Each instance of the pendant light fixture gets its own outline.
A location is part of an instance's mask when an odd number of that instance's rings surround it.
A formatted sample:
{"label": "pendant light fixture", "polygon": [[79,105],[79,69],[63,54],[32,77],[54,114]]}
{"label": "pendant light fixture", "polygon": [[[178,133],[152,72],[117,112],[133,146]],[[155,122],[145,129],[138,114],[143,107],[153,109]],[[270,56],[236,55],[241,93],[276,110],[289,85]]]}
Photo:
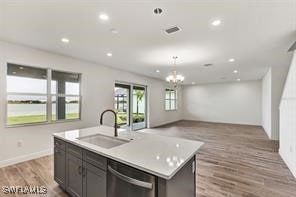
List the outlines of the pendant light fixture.
{"label": "pendant light fixture", "polygon": [[[179,84],[183,82],[185,78],[183,75],[179,74],[178,74],[176,70],[174,70],[166,77],[166,81],[173,85],[176,88]],[[176,69],[176,61],[178,57],[176,56],[173,57],[174,62],[174,66]]]}

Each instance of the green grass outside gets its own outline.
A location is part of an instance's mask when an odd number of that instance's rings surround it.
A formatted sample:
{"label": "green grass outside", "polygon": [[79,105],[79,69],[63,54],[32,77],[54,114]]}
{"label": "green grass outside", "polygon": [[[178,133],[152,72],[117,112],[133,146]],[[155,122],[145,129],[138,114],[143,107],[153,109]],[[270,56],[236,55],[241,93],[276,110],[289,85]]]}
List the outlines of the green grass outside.
{"label": "green grass outside", "polygon": [[[118,112],[117,115],[117,122],[119,125],[124,124],[126,124],[127,118],[127,114],[123,112]],[[134,123],[139,122],[143,122],[144,120],[144,115],[143,113],[139,113],[138,115],[135,113],[133,113],[133,121]]]}
{"label": "green grass outside", "polygon": [[[27,116],[16,116],[8,117],[7,125],[14,125],[30,123],[34,123],[45,122],[46,120],[46,115],[31,115]],[[66,119],[78,119],[79,117],[79,113],[68,113],[70,114],[66,114]],[[55,121],[56,117],[54,114],[52,117],[53,121],[54,119]]]}
{"label": "green grass outside", "polygon": [[126,124],[127,117],[126,113],[118,112],[117,115],[117,122],[119,125]]}
{"label": "green grass outside", "polygon": [[[8,121],[7,124],[10,125],[26,124],[31,123],[35,123],[46,122],[46,115],[30,115],[28,116],[16,116],[8,117]],[[117,121],[119,125],[122,124],[126,124],[127,117],[126,113],[119,112],[117,115]],[[144,114],[141,113],[140,112],[138,116],[135,112],[133,115],[133,122],[143,122],[144,120]],[[79,114],[77,113],[68,113],[70,114],[66,114],[66,119],[77,119],[79,118]],[[56,116],[54,114],[52,117],[52,120],[56,120]]]}

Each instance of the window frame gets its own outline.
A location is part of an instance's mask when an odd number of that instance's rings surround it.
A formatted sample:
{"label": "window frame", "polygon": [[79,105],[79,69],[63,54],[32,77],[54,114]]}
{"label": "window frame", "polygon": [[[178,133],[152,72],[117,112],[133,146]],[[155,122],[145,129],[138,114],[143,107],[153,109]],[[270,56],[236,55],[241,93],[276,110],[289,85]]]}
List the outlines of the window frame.
{"label": "window frame", "polygon": [[[178,102],[177,89],[171,88],[165,88],[165,94],[164,103],[165,111],[177,111],[178,107]],[[168,99],[167,100],[166,95],[167,91],[170,91],[170,95],[169,93],[170,98]],[[171,97],[172,91],[174,92],[175,96],[175,98],[173,99]],[[173,109],[171,104],[173,100],[174,101],[175,101],[175,105]],[[169,101],[169,109],[166,108],[166,102]]]}
{"label": "window frame", "polygon": [[[5,119],[4,117],[5,124],[4,124],[6,128],[20,127],[29,126],[45,125],[48,124],[61,123],[70,122],[81,121],[82,117],[81,118],[82,106],[82,97],[81,93],[82,81],[82,73],[76,72],[66,71],[62,70],[54,69],[47,67],[38,66],[29,64],[18,63],[10,61],[8,61],[4,63],[6,63],[5,72],[5,84],[4,82],[5,97],[4,102],[5,100],[5,106],[4,110],[5,114]],[[52,71],[55,71],[67,73],[78,74],[79,76],[79,95],[74,95],[72,96],[78,97],[79,97],[79,118],[71,119],[56,120],[52,120],[52,100],[51,87],[52,75]],[[46,107],[46,121],[39,122],[25,123],[8,125],[8,96],[10,95],[18,95],[39,96],[44,96],[47,98]],[[7,71],[9,63],[10,64],[12,64],[20,66],[36,68],[42,69],[46,70],[47,75],[46,82],[47,87],[46,88],[46,92],[45,94],[41,93],[26,93],[8,92],[7,89],[7,75],[8,77]],[[65,93],[65,96],[71,96],[71,95],[66,95]]]}
{"label": "window frame", "polygon": [[[51,97],[47,99],[49,100],[50,98],[50,102],[48,108],[50,108],[50,114],[47,115],[50,117],[49,122],[50,123],[68,122],[74,121],[81,120],[81,114],[82,100],[81,89],[82,73],[67,71],[66,71],[55,69],[48,68],[49,71],[48,76],[49,83],[47,83],[48,87],[48,96]],[[53,96],[60,97],[78,97],[79,99],[79,118],[71,119],[70,119],[52,120],[52,98]],[[57,92],[54,94],[52,94],[51,89],[52,75],[52,71],[62,72],[65,73],[74,74],[78,74],[79,76],[79,93],[78,95],[66,94],[60,94]]]}

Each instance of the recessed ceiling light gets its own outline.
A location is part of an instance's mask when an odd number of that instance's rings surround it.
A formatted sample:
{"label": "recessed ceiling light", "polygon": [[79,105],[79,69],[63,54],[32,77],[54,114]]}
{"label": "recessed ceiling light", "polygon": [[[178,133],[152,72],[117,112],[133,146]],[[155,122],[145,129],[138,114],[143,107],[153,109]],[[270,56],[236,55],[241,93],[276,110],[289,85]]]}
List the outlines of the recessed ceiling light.
{"label": "recessed ceiling light", "polygon": [[106,21],[109,20],[109,16],[107,14],[103,13],[99,15],[99,17],[102,21]]}
{"label": "recessed ceiling light", "polygon": [[156,70],[157,73],[160,73],[160,70]]}
{"label": "recessed ceiling light", "polygon": [[106,54],[109,58],[110,57],[112,56],[112,52],[111,54],[110,52]]}
{"label": "recessed ceiling light", "polygon": [[60,40],[64,43],[69,43],[71,41],[67,38],[63,38]]}
{"label": "recessed ceiling light", "polygon": [[197,84],[195,82],[191,82],[192,85]]}
{"label": "recessed ceiling light", "polygon": [[25,68],[21,66],[20,65],[19,69],[22,70]]}
{"label": "recessed ceiling light", "polygon": [[212,23],[212,26],[217,26],[221,25],[221,20],[217,19],[217,20],[212,21],[211,25]]}
{"label": "recessed ceiling light", "polygon": [[237,81],[241,81],[242,80],[238,78]]}
{"label": "recessed ceiling light", "polygon": [[235,60],[234,58],[231,58],[227,61],[232,62],[236,61]]}
{"label": "recessed ceiling light", "polygon": [[234,70],[233,73],[238,73],[238,70]]}
{"label": "recessed ceiling light", "polygon": [[12,71],[12,74],[16,74],[15,70],[13,73]]}
{"label": "recessed ceiling light", "polygon": [[160,14],[164,11],[160,8],[155,8],[154,11],[155,14]]}

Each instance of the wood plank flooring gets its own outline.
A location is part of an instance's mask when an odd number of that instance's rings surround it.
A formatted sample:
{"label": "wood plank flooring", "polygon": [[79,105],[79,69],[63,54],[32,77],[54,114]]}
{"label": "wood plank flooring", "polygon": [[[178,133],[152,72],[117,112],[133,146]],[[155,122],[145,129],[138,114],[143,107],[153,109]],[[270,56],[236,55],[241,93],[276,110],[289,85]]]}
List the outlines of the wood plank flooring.
{"label": "wood plank flooring", "polygon": [[197,196],[218,197],[240,196],[247,197],[291,197],[296,196],[296,181],[277,152],[278,148],[278,143],[274,141],[268,140],[267,136],[261,127],[226,124],[220,124],[201,122],[185,121],[181,121],[174,124],[167,125],[162,128],[156,128],[153,132],[163,135],[183,137],[189,139],[202,141],[206,143],[199,151],[197,155]]}
{"label": "wood plank flooring", "polygon": [[[222,124],[188,121],[179,121],[179,122],[146,131],[153,133],[157,133],[161,135],[181,137],[193,140],[198,140],[206,143],[199,151],[197,155],[197,197],[245,197],[291,197],[296,196],[296,181],[282,160],[277,152],[278,146],[276,142],[269,140],[261,127],[226,124]],[[68,196],[58,186],[53,179],[53,156],[47,156],[41,158],[2,168],[0,168],[0,186],[13,185],[44,185],[48,187],[48,194],[44,196]],[[15,196],[13,195],[4,195],[0,190],[0,196]]]}

